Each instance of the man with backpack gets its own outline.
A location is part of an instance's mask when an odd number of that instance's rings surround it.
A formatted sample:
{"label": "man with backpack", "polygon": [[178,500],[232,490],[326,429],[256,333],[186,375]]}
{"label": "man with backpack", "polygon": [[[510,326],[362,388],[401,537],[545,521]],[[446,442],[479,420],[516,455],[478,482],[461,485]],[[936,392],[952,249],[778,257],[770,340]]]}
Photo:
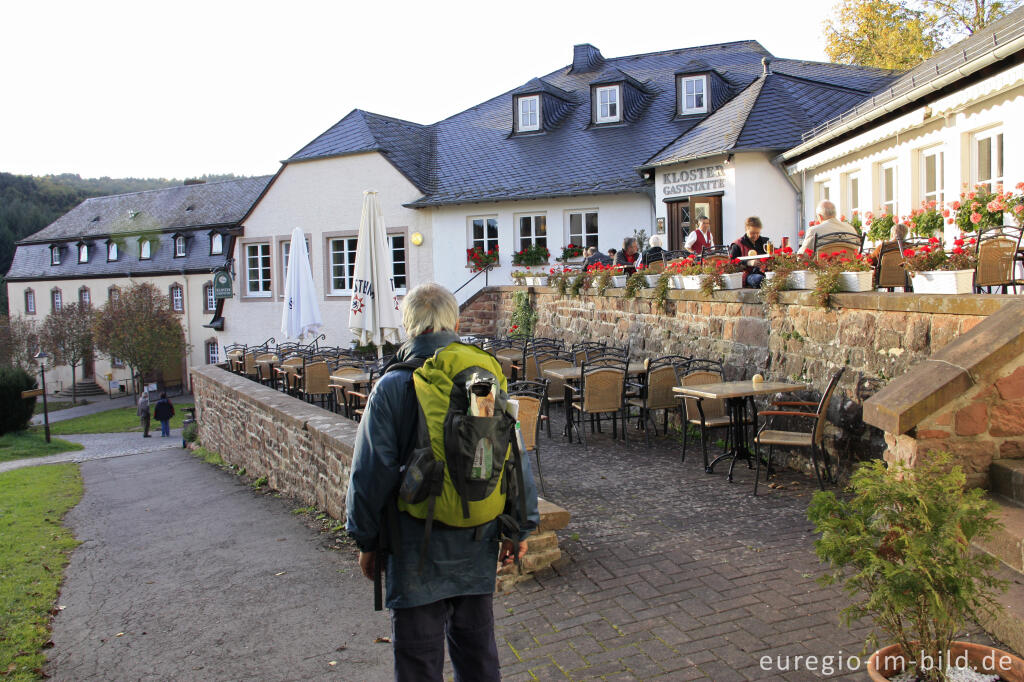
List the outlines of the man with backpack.
{"label": "man with backpack", "polygon": [[494,357],[476,347],[460,343],[457,335],[458,305],[452,293],[436,283],[427,283],[414,288],[402,301],[403,324],[409,337],[370,394],[357,434],[347,498],[347,530],[360,549],[359,564],[366,578],[379,578],[381,568],[386,568],[386,605],[392,612],[392,637],[396,680],[442,680],[445,639],[457,680],[487,681],[501,679],[494,635],[492,603],[497,563],[518,562],[526,552],[526,538],[539,524],[536,490],[527,458],[522,453],[500,365]]}

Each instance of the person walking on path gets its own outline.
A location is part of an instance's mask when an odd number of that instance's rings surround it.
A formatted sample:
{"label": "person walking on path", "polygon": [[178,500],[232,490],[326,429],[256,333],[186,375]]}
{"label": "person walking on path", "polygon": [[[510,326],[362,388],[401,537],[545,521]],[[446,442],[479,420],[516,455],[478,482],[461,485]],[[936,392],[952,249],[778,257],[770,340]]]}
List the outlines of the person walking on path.
{"label": "person walking on path", "polygon": [[[515,484],[502,478],[500,490],[516,485],[523,492],[518,497],[519,533],[502,523],[508,517],[491,515],[482,525],[462,528],[441,520],[448,493],[459,496],[448,472],[462,470],[461,459],[441,461],[429,442],[439,428],[436,401],[420,402],[420,388],[437,389],[436,376],[450,360],[469,358],[496,371],[497,387],[505,384],[495,360],[476,348],[460,344],[457,334],[458,305],[452,293],[434,282],[415,287],[402,301],[402,321],[409,338],[394,358],[398,366],[382,375],[371,393],[357,433],[347,498],[347,530],[358,546],[360,568],[368,579],[380,578],[378,570],[386,565],[386,605],[391,611],[395,679],[399,682],[442,680],[446,639],[456,680],[483,682],[501,680],[495,639],[492,603],[498,561],[508,564],[527,553],[526,536],[539,525],[537,495],[527,457],[521,457]],[[473,365],[470,415],[476,405],[487,414],[501,415],[504,392],[476,393],[480,367]],[[433,479],[444,490],[435,492],[429,482],[420,501],[410,501],[406,486],[420,488],[404,470],[418,472],[429,469],[426,480]],[[455,474],[450,475],[473,485],[474,458],[466,480]],[[423,367],[424,362],[432,363],[418,374],[414,384],[412,367]],[[491,477],[510,469],[494,465]],[[457,504],[457,522],[462,520],[462,507]],[[426,516],[415,516],[426,506]],[[509,492],[504,505],[514,499]]]}
{"label": "person walking on path", "polygon": [[157,419],[161,425],[161,437],[170,437],[170,428],[169,424],[171,419],[175,414],[174,406],[167,397],[166,392],[162,392],[158,401],[154,407],[153,414],[153,418]]}
{"label": "person walking on path", "polygon": [[140,423],[144,432],[142,437],[146,438],[150,437],[149,431],[150,427],[150,404],[148,391],[143,391],[140,395],[137,407],[137,414],[140,418]]}

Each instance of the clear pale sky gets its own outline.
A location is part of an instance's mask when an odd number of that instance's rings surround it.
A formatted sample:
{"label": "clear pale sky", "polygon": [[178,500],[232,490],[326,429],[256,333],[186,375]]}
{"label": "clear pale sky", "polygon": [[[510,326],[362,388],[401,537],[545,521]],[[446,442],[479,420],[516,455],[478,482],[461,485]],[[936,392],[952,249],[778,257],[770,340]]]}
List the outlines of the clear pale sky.
{"label": "clear pale sky", "polygon": [[168,2],[32,2],[4,2],[0,14],[0,93],[0,171],[24,174],[77,173],[83,176],[186,177],[205,173],[270,174],[278,164],[356,107],[425,124],[434,122],[570,63],[574,43],[591,42],[609,57],[755,38],[777,57],[824,60],[821,26],[829,11],[829,2],[792,3],[740,0],[648,2],[474,1],[302,1],[175,0]]}

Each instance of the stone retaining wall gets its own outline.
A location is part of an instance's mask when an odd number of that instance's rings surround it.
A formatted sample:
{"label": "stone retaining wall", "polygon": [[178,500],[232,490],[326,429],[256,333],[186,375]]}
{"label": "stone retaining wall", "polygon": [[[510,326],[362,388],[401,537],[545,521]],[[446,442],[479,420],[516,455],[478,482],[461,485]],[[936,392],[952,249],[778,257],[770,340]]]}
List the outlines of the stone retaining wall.
{"label": "stone retaining wall", "polygon": [[[940,296],[894,293],[838,294],[829,309],[816,306],[810,292],[783,292],[778,306],[764,306],[754,290],[722,291],[709,298],[699,292],[671,291],[663,311],[655,308],[651,290],[643,290],[637,299],[626,299],[622,289],[609,289],[605,295],[562,296],[549,287],[530,287],[531,296],[539,315],[536,335],[558,337],[568,342],[583,340],[608,340],[621,345],[629,342],[634,358],[678,354],[725,360],[729,380],[761,373],[770,378],[803,380],[822,390],[831,374],[840,367],[847,367],[831,408],[825,444],[845,469],[852,461],[881,456],[886,446],[881,430],[866,426],[862,419],[862,403],[894,377],[901,375],[1016,298],[998,295]],[[460,328],[467,333],[491,333],[508,328],[513,293],[520,287],[494,287],[480,293],[463,308]],[[805,463],[803,456],[795,464]]]}

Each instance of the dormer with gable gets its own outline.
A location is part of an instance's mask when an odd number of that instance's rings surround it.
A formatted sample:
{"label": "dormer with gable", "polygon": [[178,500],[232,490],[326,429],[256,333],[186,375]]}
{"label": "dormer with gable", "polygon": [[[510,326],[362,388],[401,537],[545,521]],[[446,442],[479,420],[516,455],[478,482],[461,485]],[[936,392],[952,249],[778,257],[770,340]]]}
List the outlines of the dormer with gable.
{"label": "dormer with gable", "polygon": [[575,107],[577,102],[573,93],[564,90],[540,78],[535,78],[518,88],[512,91],[513,101],[513,133],[519,135],[555,130]]}
{"label": "dormer with gable", "polygon": [[675,73],[676,97],[676,117],[697,116],[705,116],[714,112],[735,95],[736,91],[721,73],[709,67],[707,63],[699,60],[688,63]]}
{"label": "dormer with gable", "polygon": [[608,67],[599,71],[590,82],[591,98],[591,125],[599,126],[638,121],[655,95],[655,90],[649,82],[643,82],[621,69],[614,67]]}

